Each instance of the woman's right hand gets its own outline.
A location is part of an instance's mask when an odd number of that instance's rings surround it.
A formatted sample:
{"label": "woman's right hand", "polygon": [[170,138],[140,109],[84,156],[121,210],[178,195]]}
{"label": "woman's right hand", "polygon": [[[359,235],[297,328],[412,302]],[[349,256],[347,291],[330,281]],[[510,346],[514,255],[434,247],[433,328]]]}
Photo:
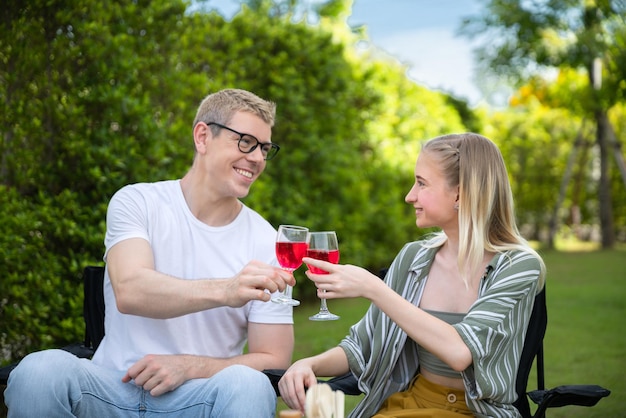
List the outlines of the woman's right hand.
{"label": "woman's right hand", "polygon": [[372,300],[373,297],[380,294],[382,288],[387,287],[381,279],[362,267],[348,264],[335,264],[307,257],[303,257],[303,262],[328,272],[328,274],[315,274],[310,270],[306,270],[305,273],[309,279],[313,281],[318,289],[318,297],[327,299],[363,297]]}
{"label": "woman's right hand", "polygon": [[317,379],[310,363],[310,357],[297,361],[290,366],[279,381],[278,385],[281,396],[283,400],[290,408],[299,410],[303,415],[305,411],[306,393],[306,389],[318,383]]}

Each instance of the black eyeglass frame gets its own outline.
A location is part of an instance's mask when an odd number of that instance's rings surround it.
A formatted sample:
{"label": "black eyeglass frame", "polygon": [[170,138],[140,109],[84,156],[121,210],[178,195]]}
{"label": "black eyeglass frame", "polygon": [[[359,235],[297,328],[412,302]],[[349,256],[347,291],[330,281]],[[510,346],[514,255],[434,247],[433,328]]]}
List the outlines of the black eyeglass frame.
{"label": "black eyeglass frame", "polygon": [[[248,134],[239,132],[233,129],[221,124],[214,122],[209,122],[205,124],[208,126],[214,125],[222,129],[225,129],[239,136],[238,143],[238,147],[239,151],[245,154],[249,154],[256,150],[259,145],[261,146],[261,150],[265,160],[267,161],[270,160],[276,156],[280,149],[279,145],[272,142],[268,142],[264,143],[260,142],[255,136]],[[256,144],[250,147],[247,151],[242,148],[242,142],[249,142],[249,139],[245,138],[250,138],[256,140]]]}

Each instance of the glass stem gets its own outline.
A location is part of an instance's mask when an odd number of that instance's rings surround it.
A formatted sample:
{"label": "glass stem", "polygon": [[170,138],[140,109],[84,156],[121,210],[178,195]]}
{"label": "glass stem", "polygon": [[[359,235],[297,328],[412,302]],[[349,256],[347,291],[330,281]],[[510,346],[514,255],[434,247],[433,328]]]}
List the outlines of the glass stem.
{"label": "glass stem", "polygon": [[[328,312],[327,303],[327,302],[325,298],[321,298],[320,311],[321,312]],[[323,292],[325,293],[325,289]]]}

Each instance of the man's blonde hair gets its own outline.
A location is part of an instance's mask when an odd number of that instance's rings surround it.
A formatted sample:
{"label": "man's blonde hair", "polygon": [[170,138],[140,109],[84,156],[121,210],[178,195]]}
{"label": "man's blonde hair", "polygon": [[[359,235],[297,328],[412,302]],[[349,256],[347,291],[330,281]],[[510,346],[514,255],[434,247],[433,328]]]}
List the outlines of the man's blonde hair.
{"label": "man's blonde hair", "polygon": [[220,91],[210,94],[203,99],[197,111],[193,124],[192,129],[201,121],[207,123],[214,122],[224,125],[228,125],[235,113],[241,111],[248,112],[257,116],[272,127],[274,126],[276,110],[276,106],[273,102],[265,100],[248,91],[240,89],[225,89]]}

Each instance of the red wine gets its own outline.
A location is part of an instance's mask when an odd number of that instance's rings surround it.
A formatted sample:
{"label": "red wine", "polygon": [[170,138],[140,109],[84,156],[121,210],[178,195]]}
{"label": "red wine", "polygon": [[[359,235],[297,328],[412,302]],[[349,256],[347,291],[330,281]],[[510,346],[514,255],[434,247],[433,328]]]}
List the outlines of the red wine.
{"label": "red wine", "polygon": [[302,263],[302,258],[305,256],[308,246],[307,242],[276,242],[276,253],[279,264],[285,269],[290,270],[296,270]]}
{"label": "red wine", "polygon": [[[308,249],[306,253],[307,257],[313,258],[337,264],[339,260],[340,255],[339,250],[324,250]],[[306,265],[312,273],[319,274],[328,274],[328,272],[319,268],[315,267],[311,265]]]}

